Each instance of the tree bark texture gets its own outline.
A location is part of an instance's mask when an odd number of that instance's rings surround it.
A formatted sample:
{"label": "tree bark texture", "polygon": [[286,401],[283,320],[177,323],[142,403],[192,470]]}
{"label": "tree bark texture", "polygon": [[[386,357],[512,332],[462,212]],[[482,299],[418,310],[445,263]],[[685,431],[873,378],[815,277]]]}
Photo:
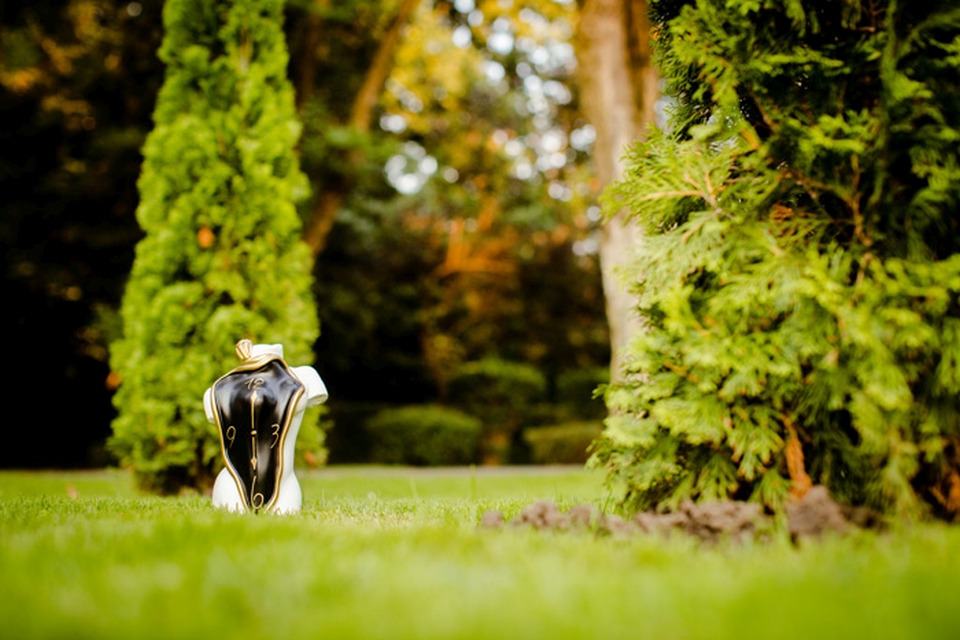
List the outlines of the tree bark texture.
{"label": "tree bark texture", "polygon": [[[581,0],[579,25],[576,44],[583,111],[597,132],[593,152],[598,178],[602,187],[621,178],[623,171],[623,155],[630,144],[646,135],[647,128],[656,120],[654,106],[659,94],[657,73],[651,62],[650,33],[646,2],[642,0]],[[620,272],[628,264],[642,240],[638,226],[626,218],[623,211],[607,220],[601,231],[600,256],[607,314],[611,339],[611,381],[620,380],[623,350],[633,335],[643,327],[635,310],[634,296],[628,291]]]}

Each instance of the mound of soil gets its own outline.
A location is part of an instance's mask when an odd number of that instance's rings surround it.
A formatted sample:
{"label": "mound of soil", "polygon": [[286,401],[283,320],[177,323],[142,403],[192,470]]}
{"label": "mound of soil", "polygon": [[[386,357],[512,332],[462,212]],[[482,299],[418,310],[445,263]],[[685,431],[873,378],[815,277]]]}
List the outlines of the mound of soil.
{"label": "mound of soil", "polygon": [[884,524],[879,515],[865,507],[851,507],[837,503],[831,497],[826,487],[819,485],[811,488],[800,500],[787,505],[788,528],[792,541],[797,542],[805,538],[822,538],[826,533],[843,534],[858,528],[883,528]]}
{"label": "mound of soil", "polygon": [[676,512],[661,514],[646,512],[639,513],[633,520],[646,532],[660,532],[668,534],[677,531],[694,536],[708,542],[715,542],[727,538],[738,541],[754,537],[758,530],[768,528],[771,520],[762,514],[760,504],[737,501],[726,501],[697,504],[688,501],[682,504]]}
{"label": "mound of soil", "polygon": [[[693,536],[706,542],[713,543],[725,539],[740,541],[756,537],[772,528],[772,519],[761,511],[761,505],[739,501],[722,501],[699,504],[684,502],[676,511],[668,513],[642,512],[630,520],[601,512],[596,506],[585,504],[577,505],[562,513],[555,503],[548,501],[539,501],[525,506],[518,515],[506,523],[501,511],[493,510],[483,514],[479,527],[490,529],[530,527],[537,530],[552,531],[593,531],[600,535],[681,534]],[[828,532],[843,534],[858,526],[873,526],[879,522],[869,512],[842,507],[831,498],[825,487],[815,486],[801,499],[787,506],[788,529],[792,539],[797,542],[805,538],[819,538]]]}
{"label": "mound of soil", "polygon": [[[576,505],[563,514],[555,503],[548,501],[538,501],[527,506],[513,519],[507,525],[514,528],[527,526],[542,530],[562,531],[609,527],[608,519],[618,517],[603,514],[597,507],[585,504]],[[500,513],[495,511],[491,513]],[[500,517],[502,522],[502,513]]]}
{"label": "mound of soil", "polygon": [[803,498],[794,503],[789,503],[786,508],[788,521],[788,529],[792,539],[796,540],[806,537],[812,537],[819,538],[828,532],[845,533],[850,529],[850,525],[840,505],[832,500],[826,488],[822,486],[815,486],[809,490]]}
{"label": "mound of soil", "polygon": [[700,505],[689,502],[682,505],[678,511],[665,514],[641,513],[631,520],[626,520],[616,515],[602,513],[596,506],[585,504],[577,505],[562,513],[555,503],[548,501],[539,501],[526,506],[515,518],[505,523],[502,512],[491,510],[484,514],[479,527],[492,529],[530,527],[534,529],[548,531],[593,531],[602,535],[634,535],[646,533],[659,533],[670,534],[676,531],[712,542],[725,538],[739,539],[745,536],[753,536],[759,525],[766,525],[769,519],[762,515],[758,505],[741,502],[719,502]]}

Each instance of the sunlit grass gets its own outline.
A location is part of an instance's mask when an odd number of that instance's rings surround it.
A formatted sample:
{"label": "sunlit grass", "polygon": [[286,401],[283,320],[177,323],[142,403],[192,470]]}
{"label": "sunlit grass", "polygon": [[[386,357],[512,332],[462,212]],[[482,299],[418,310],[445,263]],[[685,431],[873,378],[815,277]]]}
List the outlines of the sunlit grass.
{"label": "sunlit grass", "polygon": [[930,525],[886,535],[865,534],[794,548],[783,538],[757,545],[705,547],[687,539],[611,538],[582,533],[552,534],[516,530],[480,531],[476,525],[486,508],[499,508],[510,516],[534,499],[551,499],[566,506],[585,501],[602,504],[604,496],[597,476],[568,468],[535,474],[524,470],[435,472],[353,468],[304,475],[305,511],[294,517],[242,516],[214,512],[205,497],[159,498],[138,495],[125,473],[0,474],[0,637],[19,638],[282,638],[318,637],[329,638],[960,638],[960,530]]}
{"label": "sunlit grass", "polygon": [[136,496],[136,492],[131,474],[117,470],[89,471],[0,471],[0,499],[7,500],[21,496],[37,496],[130,497]]}

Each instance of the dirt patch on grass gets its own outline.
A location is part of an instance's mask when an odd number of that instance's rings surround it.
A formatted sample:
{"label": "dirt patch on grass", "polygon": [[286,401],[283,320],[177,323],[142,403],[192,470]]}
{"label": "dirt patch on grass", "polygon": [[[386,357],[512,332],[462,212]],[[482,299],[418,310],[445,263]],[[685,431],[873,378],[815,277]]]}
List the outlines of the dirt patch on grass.
{"label": "dirt patch on grass", "polygon": [[654,532],[669,533],[677,531],[696,537],[708,542],[715,542],[727,538],[738,541],[748,538],[753,538],[758,531],[769,529],[771,523],[769,518],[761,513],[760,504],[731,501],[698,504],[684,502],[676,512],[663,514],[645,512],[637,514],[633,521],[645,532]]}
{"label": "dirt patch on grass", "polygon": [[[605,514],[593,505],[583,504],[574,506],[563,513],[555,503],[548,501],[539,501],[525,506],[519,514],[507,522],[500,511],[490,510],[482,516],[479,527],[487,529],[516,528],[526,527],[546,531],[592,531],[600,535],[628,536],[645,534],[676,535],[689,535],[709,543],[725,540],[742,541],[764,535],[773,530],[773,519],[762,512],[760,505],[739,501],[720,501],[700,504],[685,502],[675,511],[667,513],[642,512],[628,520],[614,514]],[[819,538],[828,533],[842,534],[859,527],[879,525],[879,520],[867,511],[843,507],[832,499],[825,487],[819,486],[813,488],[801,499],[787,506],[788,529],[792,540],[796,542],[809,538]]]}
{"label": "dirt patch on grass", "polygon": [[860,528],[882,529],[885,525],[879,515],[867,508],[842,505],[833,500],[825,486],[813,486],[801,500],[787,504],[786,510],[790,537],[796,542],[806,538],[819,538],[828,533],[841,534]]}

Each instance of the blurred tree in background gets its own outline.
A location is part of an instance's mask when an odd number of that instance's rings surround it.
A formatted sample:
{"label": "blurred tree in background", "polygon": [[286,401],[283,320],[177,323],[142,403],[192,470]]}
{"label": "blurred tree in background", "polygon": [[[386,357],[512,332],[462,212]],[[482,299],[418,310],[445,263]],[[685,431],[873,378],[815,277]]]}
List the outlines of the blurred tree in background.
{"label": "blurred tree in background", "polygon": [[[313,189],[299,209],[305,230],[319,219],[314,288],[324,332],[314,346],[317,366],[330,386],[332,414],[339,425],[330,438],[333,458],[361,460],[370,449],[361,426],[366,416],[385,406],[450,399],[449,385],[465,365],[490,357],[537,367],[545,374],[547,403],[590,404],[589,392],[559,382],[582,370],[592,375],[609,357],[597,255],[599,210],[593,203],[601,185],[594,179],[589,156],[596,132],[580,114],[573,41],[579,12],[573,2],[290,0],[285,7],[285,25],[297,110],[304,125],[299,162]],[[19,422],[35,423],[34,407],[47,405],[51,388],[64,395],[43,420],[54,433],[26,430],[31,446],[4,451],[3,466],[105,463],[100,446],[113,416],[109,395],[120,379],[107,366],[107,345],[120,334],[119,299],[141,232],[135,217],[140,156],[164,70],[156,55],[161,41],[160,1],[72,0],[0,7],[0,100],[5,110],[2,145],[4,286],[18,313],[4,317],[9,334],[39,350],[28,364],[31,379],[53,379],[50,386],[26,385]],[[531,424],[562,419],[566,408],[551,418],[538,408]]]}
{"label": "blurred tree in background", "polygon": [[750,498],[775,509],[820,482],[842,501],[905,516],[931,512],[951,520],[960,515],[960,237],[956,213],[960,198],[960,14],[954,2],[775,2],[654,2],[658,17],[659,62],[677,106],[670,131],[634,148],[625,177],[611,194],[610,209],[626,206],[648,234],[632,275],[647,330],[630,345],[624,381],[607,396],[614,410],[594,458],[624,490],[625,508],[671,507],[686,499]]}
{"label": "blurred tree in background", "polygon": [[[287,50],[281,25],[283,0],[168,0],[164,8],[165,37],[159,55],[168,67],[154,114],[155,126],[145,144],[137,218],[147,236],[137,244],[136,256],[121,308],[122,334],[111,346],[111,365],[120,382],[114,401],[118,411],[109,445],[124,466],[132,467],[141,487],[168,492],[211,485],[219,464],[220,441],[198,400],[212,381],[235,366],[233,344],[242,337],[265,343],[282,343],[290,363],[309,362],[318,322],[310,290],[310,258],[294,203],[307,195],[307,185],[294,152],[301,128],[294,117],[293,89],[287,79]],[[302,426],[297,445],[321,454],[316,411]]]}
{"label": "blurred tree in background", "polygon": [[138,201],[136,182],[140,167],[140,154],[162,77],[162,65],[155,55],[162,37],[159,0],[120,2],[97,0],[44,1],[0,4],[0,171],[0,240],[2,244],[3,298],[8,309],[0,321],[3,334],[23,357],[19,374],[21,385],[10,418],[17,426],[21,445],[0,450],[0,466],[65,466],[106,463],[102,442],[109,433],[112,410],[107,386],[107,337],[115,322],[116,309],[133,257],[133,247],[141,234],[133,215]]}
{"label": "blurred tree in background", "polygon": [[[597,188],[588,159],[595,130],[581,117],[574,76],[576,61],[572,44],[578,11],[571,3],[458,2],[399,2],[293,3],[288,6],[293,77],[297,82],[306,134],[301,148],[303,165],[313,184],[313,202],[304,210],[307,221],[326,209],[331,189],[339,203],[314,269],[323,331],[317,347],[318,367],[330,386],[334,428],[331,437],[332,456],[352,448],[363,436],[361,424],[382,404],[451,400],[448,388],[462,366],[489,357],[530,364],[545,372],[550,400],[558,403],[556,380],[566,371],[607,365],[609,351],[597,258]],[[386,74],[377,65],[399,22],[405,25]],[[371,77],[382,78],[383,85],[374,105],[362,100]],[[351,458],[363,458],[365,447],[361,442]],[[315,49],[300,50],[310,41]]]}

